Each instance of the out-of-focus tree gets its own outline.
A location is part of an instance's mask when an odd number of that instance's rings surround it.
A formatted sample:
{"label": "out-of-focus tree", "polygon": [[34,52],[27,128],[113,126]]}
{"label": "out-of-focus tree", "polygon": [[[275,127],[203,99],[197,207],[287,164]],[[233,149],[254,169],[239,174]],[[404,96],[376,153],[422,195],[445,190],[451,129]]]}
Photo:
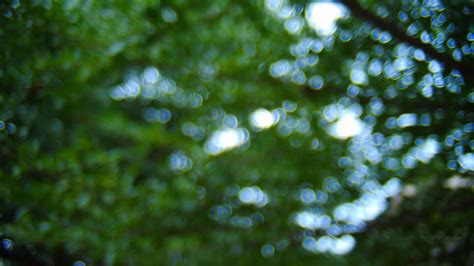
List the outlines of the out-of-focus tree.
{"label": "out-of-focus tree", "polygon": [[473,100],[474,6],[467,1],[438,1],[434,0],[313,2],[276,0],[256,1],[205,0],[145,1],[10,1],[0,2],[0,159],[0,263],[7,265],[260,265],[471,265],[474,260],[474,178],[474,123]]}

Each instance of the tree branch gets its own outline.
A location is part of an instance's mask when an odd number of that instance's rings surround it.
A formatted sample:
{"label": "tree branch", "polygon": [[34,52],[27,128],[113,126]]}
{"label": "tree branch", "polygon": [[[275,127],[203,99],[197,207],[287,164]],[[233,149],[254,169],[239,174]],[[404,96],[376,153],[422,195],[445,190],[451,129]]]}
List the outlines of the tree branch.
{"label": "tree branch", "polygon": [[461,72],[465,80],[469,80],[472,85],[474,82],[474,77],[472,77],[472,73],[474,73],[474,67],[466,61],[456,61],[448,54],[438,52],[434,47],[429,44],[423,43],[420,39],[411,37],[399,28],[397,24],[389,21],[386,21],[362,7],[356,0],[340,0],[340,2],[346,6],[351,12],[355,16],[373,25],[373,26],[388,32],[393,36],[401,41],[406,43],[414,47],[421,49],[430,57],[444,64],[446,69],[453,70],[455,69]]}

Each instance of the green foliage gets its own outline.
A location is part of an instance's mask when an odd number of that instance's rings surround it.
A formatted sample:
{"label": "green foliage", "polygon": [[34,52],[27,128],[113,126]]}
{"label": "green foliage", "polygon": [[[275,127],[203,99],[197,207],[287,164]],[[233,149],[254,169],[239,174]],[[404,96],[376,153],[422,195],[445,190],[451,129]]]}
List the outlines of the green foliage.
{"label": "green foliage", "polygon": [[[388,24],[377,24],[354,11],[340,20],[335,34],[324,36],[306,24],[310,7],[306,1],[106,1],[11,1],[0,3],[0,87],[0,265],[14,265],[278,265],[471,265],[474,259],[473,165],[474,99],[472,78],[474,42],[473,6],[460,0],[443,4],[432,1],[360,1],[362,8]],[[268,128],[254,123],[256,110],[269,121]],[[402,43],[409,37],[433,48],[431,53],[413,43]],[[324,249],[323,241],[356,247]]]}

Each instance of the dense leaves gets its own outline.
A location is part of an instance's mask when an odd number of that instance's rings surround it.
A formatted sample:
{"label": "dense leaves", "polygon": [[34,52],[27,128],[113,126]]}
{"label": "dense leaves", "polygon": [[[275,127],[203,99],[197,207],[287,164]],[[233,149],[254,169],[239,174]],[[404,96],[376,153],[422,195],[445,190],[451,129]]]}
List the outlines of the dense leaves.
{"label": "dense leaves", "polygon": [[14,0],[1,3],[0,32],[0,159],[0,263],[7,265],[298,265],[311,264],[338,265],[471,265],[474,260],[474,193],[474,130],[473,93],[474,6],[466,1],[342,1],[335,3],[290,2],[277,0],[257,1],[22,1]]}

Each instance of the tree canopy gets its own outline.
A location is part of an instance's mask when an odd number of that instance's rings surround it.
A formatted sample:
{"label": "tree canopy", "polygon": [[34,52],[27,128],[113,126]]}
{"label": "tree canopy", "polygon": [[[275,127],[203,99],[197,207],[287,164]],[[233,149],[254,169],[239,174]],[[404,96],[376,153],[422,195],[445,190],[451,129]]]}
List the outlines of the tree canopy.
{"label": "tree canopy", "polygon": [[425,265],[472,265],[474,261],[474,108],[474,5],[468,0],[337,1],[269,0],[189,0],[93,1],[11,0],[0,2],[0,244],[0,265]]}

